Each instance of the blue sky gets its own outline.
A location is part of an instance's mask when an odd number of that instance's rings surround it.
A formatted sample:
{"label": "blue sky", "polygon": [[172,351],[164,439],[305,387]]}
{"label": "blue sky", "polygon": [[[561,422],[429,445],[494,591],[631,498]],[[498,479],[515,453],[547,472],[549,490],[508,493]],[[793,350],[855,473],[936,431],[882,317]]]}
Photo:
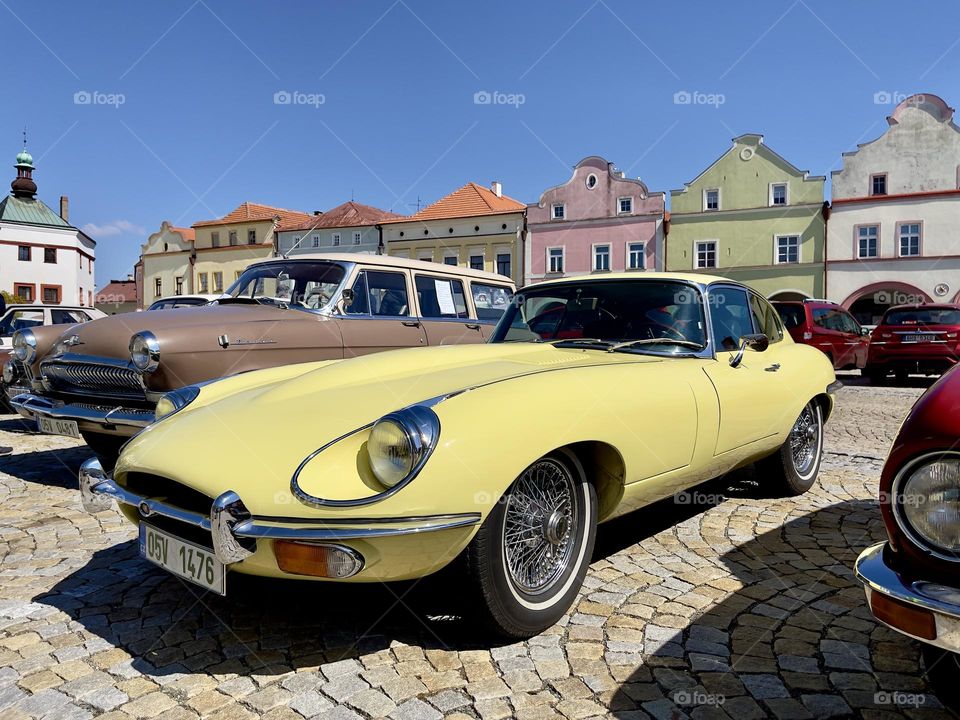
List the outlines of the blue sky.
{"label": "blue sky", "polygon": [[[960,6],[939,2],[864,2],[799,0],[774,3],[660,3],[613,0],[460,3],[416,0],[371,0],[360,2],[219,2],[212,0],[168,0],[162,3],[0,2],[6,64],[4,101],[0,105],[0,153],[12,165],[26,124],[41,197],[54,208],[61,193],[71,197],[71,220],[98,240],[98,286],[131,271],[142,242],[164,220],[185,224],[222,215],[244,200],[309,211],[330,208],[349,198],[406,214],[472,180],[484,184],[499,178],[507,195],[532,203],[544,188],[567,180],[573,164],[589,154],[602,155],[656,191],[682,187],[725,150],[734,135],[759,131],[771,147],[799,167],[821,175],[839,167],[841,153],[879,135],[898,95],[931,91],[953,105],[960,101]],[[698,93],[696,103],[676,104],[677,92]]]}

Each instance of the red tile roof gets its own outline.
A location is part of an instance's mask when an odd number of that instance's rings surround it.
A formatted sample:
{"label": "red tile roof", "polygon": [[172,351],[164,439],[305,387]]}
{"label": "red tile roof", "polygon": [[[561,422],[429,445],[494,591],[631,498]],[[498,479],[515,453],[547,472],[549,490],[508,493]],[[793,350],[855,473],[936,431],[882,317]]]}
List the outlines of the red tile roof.
{"label": "red tile roof", "polygon": [[169,230],[176,232],[182,236],[185,240],[190,241],[195,241],[195,232],[193,228],[188,228],[176,227],[171,225]]}
{"label": "red tile roof", "polygon": [[353,201],[349,201],[335,207],[319,216],[313,216],[307,221],[283,227],[284,230],[308,230],[312,228],[329,228],[371,226],[385,221],[402,219],[404,216]]}
{"label": "red tile roof", "polygon": [[111,280],[108,284],[95,294],[95,303],[112,303],[133,302],[137,302],[136,282],[133,280]]}
{"label": "red tile roof", "polygon": [[192,228],[211,226],[233,224],[246,222],[271,220],[275,217],[280,216],[280,229],[287,229],[288,225],[301,223],[307,221],[313,216],[307,213],[248,202],[244,202],[231,212],[219,219],[199,221],[193,224]]}
{"label": "red tile roof", "polygon": [[412,215],[399,221],[420,221],[501,214],[526,211],[526,204],[506,196],[497,196],[493,191],[475,183],[471,182]]}

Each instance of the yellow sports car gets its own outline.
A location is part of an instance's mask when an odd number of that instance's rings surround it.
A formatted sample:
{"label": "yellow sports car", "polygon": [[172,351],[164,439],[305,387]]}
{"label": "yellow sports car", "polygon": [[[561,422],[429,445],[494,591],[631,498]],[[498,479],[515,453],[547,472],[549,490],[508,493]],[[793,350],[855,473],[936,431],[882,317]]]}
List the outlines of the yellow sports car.
{"label": "yellow sports car", "polygon": [[125,445],[112,476],[91,459],[79,472],[83,504],[91,513],[107,509],[112,498],[139,529],[141,555],[181,577],[223,594],[230,573],[361,582],[402,580],[429,575],[459,557],[480,615],[502,634],[522,638],[556,623],[575,598],[590,562],[597,524],[747,464],[762,460],[759,481],[784,493],[801,494],[815,482],[822,454],[823,424],[833,408],[834,369],[821,351],[793,342],[770,303],[745,286],[709,276],[650,273],[579,277],[534,285],[516,294],[488,344],[424,348],[251,372],[171,392],[159,402],[156,421]]}

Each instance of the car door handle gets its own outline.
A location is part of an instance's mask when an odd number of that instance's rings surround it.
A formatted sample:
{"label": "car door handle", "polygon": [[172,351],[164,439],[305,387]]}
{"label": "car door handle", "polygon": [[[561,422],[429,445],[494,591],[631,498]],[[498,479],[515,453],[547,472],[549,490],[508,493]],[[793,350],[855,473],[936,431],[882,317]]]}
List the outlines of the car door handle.
{"label": "car door handle", "polygon": [[408,327],[420,327],[421,323],[418,321],[402,321],[402,325]]}
{"label": "car door handle", "polygon": [[468,329],[475,330],[479,330],[481,326],[477,323],[466,323],[465,326]]}
{"label": "car door handle", "polygon": [[775,363],[765,368],[765,371],[770,372],[777,372],[780,368],[781,367],[779,363]]}

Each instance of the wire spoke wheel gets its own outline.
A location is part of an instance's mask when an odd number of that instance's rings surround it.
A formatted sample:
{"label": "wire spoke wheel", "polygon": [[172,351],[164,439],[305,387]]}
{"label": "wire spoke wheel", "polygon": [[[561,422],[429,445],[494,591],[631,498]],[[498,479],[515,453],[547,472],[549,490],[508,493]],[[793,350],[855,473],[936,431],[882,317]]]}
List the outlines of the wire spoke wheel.
{"label": "wire spoke wheel", "polygon": [[564,466],[548,457],[531,465],[515,482],[506,500],[505,517],[503,528],[503,548],[509,577],[518,590],[529,595],[537,595],[550,591],[564,574],[572,559],[577,542],[575,535],[580,508],[574,478]]}
{"label": "wire spoke wheel", "polygon": [[818,449],[820,445],[820,436],[821,428],[812,406],[808,404],[799,416],[790,432],[789,439],[790,451],[794,467],[799,475],[805,476],[817,461]]}

